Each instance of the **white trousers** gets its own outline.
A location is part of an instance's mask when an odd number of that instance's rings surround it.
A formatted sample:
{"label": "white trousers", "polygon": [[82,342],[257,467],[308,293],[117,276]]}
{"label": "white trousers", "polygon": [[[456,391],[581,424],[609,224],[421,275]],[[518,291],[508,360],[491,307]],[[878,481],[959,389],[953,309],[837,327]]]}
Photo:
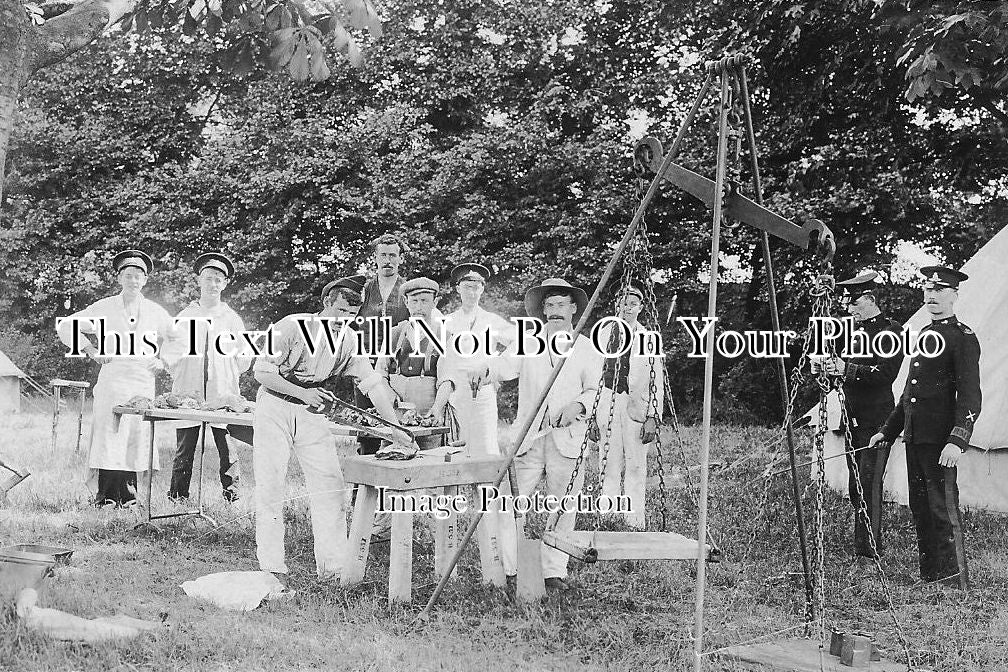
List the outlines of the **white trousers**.
{"label": "white trousers", "polygon": [[[476,400],[472,398],[471,390],[467,387],[462,388],[453,393],[451,401],[458,419],[460,430],[460,439],[465,441],[468,453],[472,456],[491,455],[498,456],[502,454],[498,441],[498,424],[497,401],[495,390],[491,384],[480,388]],[[496,532],[504,571],[506,575],[517,575],[517,565],[515,555],[508,550],[516,548],[517,538],[513,511],[487,510],[479,522],[482,534]],[[510,492],[506,478],[499,489],[503,493]]]}
{"label": "white trousers", "polygon": [[[517,457],[514,461],[520,496],[530,496],[545,477],[545,492],[558,498],[562,498],[570,481],[576,459],[564,457],[555,445],[552,433],[535,440],[527,452]],[[569,556],[565,553],[544,544],[542,548],[542,566],[544,578],[566,578]],[[517,544],[516,539],[514,543],[502,544],[502,557],[505,567],[517,565]],[[556,526],[557,532],[569,532],[574,529],[576,521],[576,512],[568,512],[559,517]],[[582,491],[584,480],[584,472],[580,469],[570,494],[575,496]]]}
{"label": "white trousers", "polygon": [[284,502],[287,497],[286,478],[291,452],[297,457],[305,478],[313,534],[316,571],[323,578],[339,578],[345,561],[347,542],[345,491],[346,487],[330,430],[323,416],[309,412],[305,406],[289,403],[263,391],[258,396],[254,418],[253,469],[255,480],[256,532],[257,558],[262,571],[287,573],[284,542],[285,528],[283,517]]}
{"label": "white trousers", "polygon": [[[639,528],[646,528],[646,487],[648,447],[652,444],[644,444],[641,439],[642,423],[632,420],[627,413],[628,394],[624,393],[614,394],[610,388],[602,388],[596,418],[599,428],[599,467],[603,494],[613,498],[621,494],[627,495],[630,500],[631,510],[623,515],[628,526]],[[608,427],[610,408],[612,408],[612,425]],[[603,454],[605,454],[605,468],[602,474]]]}

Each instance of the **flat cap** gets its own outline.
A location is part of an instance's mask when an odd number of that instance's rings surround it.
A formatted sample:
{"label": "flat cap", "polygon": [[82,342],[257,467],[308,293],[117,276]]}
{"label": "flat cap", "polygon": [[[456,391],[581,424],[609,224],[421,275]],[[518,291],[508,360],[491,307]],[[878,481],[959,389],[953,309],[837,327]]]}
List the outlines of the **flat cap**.
{"label": "flat cap", "polygon": [[440,288],[439,284],[435,281],[426,277],[418,277],[407,281],[402,284],[401,290],[404,297],[407,297],[412,294],[422,292],[430,292],[436,295],[439,294]]}
{"label": "flat cap", "polygon": [[118,273],[128,267],[134,267],[144,271],[144,273],[149,275],[153,269],[153,263],[148,254],[138,250],[126,250],[115,255],[112,262],[113,269]]}
{"label": "flat cap", "polygon": [[957,270],[943,266],[937,265],[933,266],[922,267],[920,271],[925,277],[925,287],[945,287],[958,289],[959,283],[968,279],[968,275]]}
{"label": "flat cap", "polygon": [[343,288],[348,289],[358,295],[362,293],[364,286],[367,281],[367,276],[361,275],[352,275],[333,280],[326,284],[323,289],[320,296],[323,299],[332,291],[338,288]]}
{"label": "flat cap", "polygon": [[229,279],[233,277],[234,273],[234,265],[230,258],[221,253],[214,252],[210,252],[201,255],[195,259],[194,266],[195,271],[198,275],[204,268],[210,268],[215,269],[223,273]]}

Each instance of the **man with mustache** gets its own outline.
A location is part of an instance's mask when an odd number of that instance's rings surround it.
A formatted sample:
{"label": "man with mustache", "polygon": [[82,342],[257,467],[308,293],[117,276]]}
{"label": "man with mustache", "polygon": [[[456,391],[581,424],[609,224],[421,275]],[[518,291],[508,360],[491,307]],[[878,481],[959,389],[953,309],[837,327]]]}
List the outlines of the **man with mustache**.
{"label": "man with mustache", "polygon": [[[528,315],[545,322],[544,339],[548,343],[541,354],[537,354],[541,342],[527,332],[495,359],[475,382],[482,383],[485,375],[496,381],[519,378],[518,418],[524,419],[537,410],[532,405],[544,388],[554,366],[562,356],[567,360],[547,398],[534,417],[530,431],[519,449],[514,463],[520,496],[529,496],[544,479],[547,493],[557,498],[563,498],[571,479],[586,432],[586,413],[596,393],[600,356],[586,337],[579,335],[575,342],[571,342],[574,320],[587,306],[587,294],[559,278],[551,278],[526,292],[525,305]],[[568,554],[545,545],[542,549],[542,565],[546,588],[551,591],[566,591]],[[517,567],[517,540],[501,547],[502,560],[505,567]],[[568,532],[574,530],[576,511],[561,514],[556,525],[557,531]],[[576,497],[583,487],[584,471],[580,469],[569,493]],[[555,343],[556,353],[549,345]]]}
{"label": "man with mustache", "polygon": [[969,278],[965,273],[946,267],[931,266],[920,269],[925,276],[924,301],[933,322],[921,332],[936,331],[944,340],[944,349],[935,357],[915,356],[911,362],[907,381],[900,401],[877,434],[871,437],[869,445],[890,443],[902,433],[906,449],[910,506],[913,514],[918,540],[921,578],[926,582],[941,581],[968,589],[969,581],[962,526],[958,503],[957,465],[962,453],[967,449],[974,425],[981,409],[981,393],[979,367],[980,346],[975,333],[955,318],[954,309],[959,283]]}
{"label": "man with mustache", "polygon": [[[407,251],[400,237],[386,233],[373,240],[373,259],[378,276],[367,281],[362,290],[362,304],[358,316],[364,319],[363,329],[368,336],[367,344],[373,343],[376,351],[371,353],[371,365],[377,365],[377,356],[382,350],[387,335],[381,318],[387,317],[392,327],[409,317],[409,312],[401,291],[404,278],[399,274],[403,254]],[[359,453],[363,455],[370,455],[376,453],[381,444],[381,440],[370,437],[358,437]],[[367,409],[373,408],[367,396],[355,389],[354,396],[354,403],[358,408]]]}
{"label": "man with mustache", "polygon": [[[842,377],[846,410],[851,440],[851,449],[858,452],[847,456],[849,475],[849,498],[855,513],[854,551],[857,558],[871,559],[881,552],[883,481],[889,455],[889,447],[884,444],[868,448],[868,440],[894,409],[892,387],[903,361],[902,354],[885,357],[873,353],[868,357],[839,357],[826,363],[826,373]],[[897,335],[901,332],[900,325],[883,314],[877,305],[876,290],[877,272],[870,271],[836,284],[842,291],[840,302],[854,319],[858,330],[866,333],[869,341],[885,330]],[[871,526],[871,538],[860,510],[861,500],[858,495],[859,480]],[[871,539],[876,547],[873,552]]]}

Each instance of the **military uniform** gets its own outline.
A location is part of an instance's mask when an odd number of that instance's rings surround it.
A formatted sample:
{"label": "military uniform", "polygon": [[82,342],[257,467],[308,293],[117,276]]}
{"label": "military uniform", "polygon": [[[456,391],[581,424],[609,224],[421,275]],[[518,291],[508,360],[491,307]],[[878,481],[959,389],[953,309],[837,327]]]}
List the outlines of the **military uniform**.
{"label": "military uniform", "polygon": [[[175,345],[179,359],[173,365],[171,371],[173,379],[172,392],[178,394],[195,394],[207,402],[217,402],[228,396],[241,396],[239,377],[252,366],[252,356],[223,356],[208,345],[223,334],[232,334],[237,340],[246,329],[243,320],[230,306],[222,301],[211,308],[197,299],[179,313],[175,319],[185,321],[180,328],[189,330],[188,320],[195,320],[196,343],[192,344],[201,355],[190,356],[186,354],[189,339],[178,339]],[[188,498],[196,448],[200,440],[201,424],[191,421],[180,421],[176,426],[176,451],[168,496],[172,499]],[[211,431],[218,452],[220,480],[224,499],[229,502],[237,501],[238,461],[232,461],[226,423],[208,423],[204,432]],[[222,272],[229,282],[234,276],[234,263],[224,254],[211,252],[199,256],[193,264],[197,276],[206,267]],[[205,322],[206,317],[212,319],[212,325]]]}
{"label": "military uniform", "polygon": [[[903,355],[883,357],[873,354],[869,357],[850,357],[841,352],[845,365],[843,386],[846,412],[854,454],[847,456],[849,475],[849,497],[855,512],[854,550],[858,556],[873,557],[868,528],[860,512],[861,501],[857,493],[859,479],[870,523],[876,552],[881,552],[882,538],[881,524],[883,495],[883,481],[890,451],[888,443],[866,448],[871,437],[892,412],[895,407],[892,386],[902,365]],[[870,342],[879,333],[887,331],[899,334],[902,328],[897,322],[881,314],[859,321],[857,330],[865,332]],[[853,300],[873,290],[877,273],[872,272],[836,284],[844,290],[846,298]]]}
{"label": "military uniform", "polygon": [[[968,572],[959,506],[956,468],[940,466],[939,459],[945,444],[953,444],[965,452],[981,407],[981,394],[979,370],[980,346],[975,333],[953,316],[934,321],[921,332],[932,330],[944,337],[945,347],[937,357],[914,356],[900,401],[880,431],[887,441],[892,441],[902,432],[906,448],[909,488],[909,499],[918,538],[921,578],[930,581],[957,576],[962,587],[968,586]],[[929,267],[922,270],[934,285],[956,288],[965,275],[942,267]]]}

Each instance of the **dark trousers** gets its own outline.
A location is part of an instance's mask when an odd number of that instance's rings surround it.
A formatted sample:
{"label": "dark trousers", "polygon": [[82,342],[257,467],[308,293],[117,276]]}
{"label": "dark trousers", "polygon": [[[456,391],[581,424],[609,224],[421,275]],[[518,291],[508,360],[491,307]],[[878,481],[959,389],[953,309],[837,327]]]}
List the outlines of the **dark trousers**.
{"label": "dark trousers", "polygon": [[[188,497],[189,493],[195,452],[200,437],[200,426],[176,429],[177,444],[169,493],[169,497]],[[212,432],[219,456],[219,475],[223,489],[229,489],[235,480],[227,473],[232,465],[229,452],[228,435],[226,429],[207,426]]]}
{"label": "dark trousers", "polygon": [[858,494],[858,480],[860,483],[870,524],[871,536],[874,540],[876,551],[881,555],[882,547],[882,523],[883,481],[890,453],[890,446],[861,449],[867,445],[874,431],[870,426],[852,428],[851,432],[852,450],[859,450],[852,455],[848,454],[847,459],[849,474],[849,495],[851,504],[855,511],[854,542],[855,555],[873,558],[868,528],[864,515],[860,511],[861,500]]}
{"label": "dark trousers", "polygon": [[[358,452],[359,455],[374,455],[380,448],[382,442],[380,438],[360,436],[357,439],[359,445]],[[368,410],[373,408],[373,404],[368,396],[360,392],[355,385],[354,390],[354,405],[363,410]]]}
{"label": "dark trousers", "polygon": [[135,493],[137,486],[137,473],[132,471],[113,470],[99,469],[97,493],[95,503],[101,505],[108,499],[120,505],[136,500]]}
{"label": "dark trousers", "polygon": [[944,446],[939,444],[925,444],[915,443],[906,446],[909,489],[909,501],[915,524],[918,541],[921,578],[925,581],[933,581],[955,576],[962,588],[968,587],[968,570],[964,545],[964,534],[959,508],[959,494],[956,479],[958,469],[939,466],[938,460]]}

